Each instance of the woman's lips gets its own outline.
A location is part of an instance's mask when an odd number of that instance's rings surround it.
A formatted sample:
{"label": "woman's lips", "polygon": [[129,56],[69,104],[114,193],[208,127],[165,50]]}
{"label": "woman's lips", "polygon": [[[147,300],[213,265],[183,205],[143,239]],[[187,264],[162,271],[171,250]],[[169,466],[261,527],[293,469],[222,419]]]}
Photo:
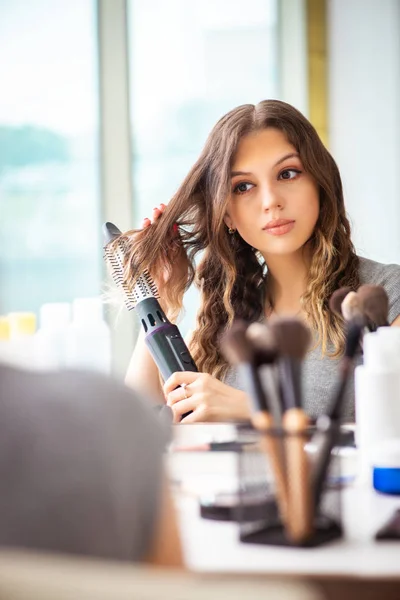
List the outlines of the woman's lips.
{"label": "woman's lips", "polygon": [[264,229],[267,233],[277,236],[286,234],[292,230],[295,224],[295,221],[277,221],[276,224],[272,223],[266,226]]}

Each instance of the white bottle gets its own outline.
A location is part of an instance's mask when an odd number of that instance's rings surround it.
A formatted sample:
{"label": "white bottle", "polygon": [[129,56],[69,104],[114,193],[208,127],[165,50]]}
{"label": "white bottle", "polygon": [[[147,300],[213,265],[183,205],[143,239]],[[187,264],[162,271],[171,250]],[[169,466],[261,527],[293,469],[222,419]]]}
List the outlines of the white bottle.
{"label": "white bottle", "polygon": [[355,436],[358,450],[359,474],[359,481],[371,483],[372,479],[372,460],[375,448],[379,444],[388,439],[400,439],[400,370],[399,333],[395,328],[389,327],[382,331],[380,327],[376,333],[369,333],[364,336],[363,344],[364,356],[364,364],[359,366],[355,370],[355,391],[356,425]]}
{"label": "white bottle", "polygon": [[40,312],[40,328],[35,335],[35,361],[37,369],[54,370],[59,370],[67,367],[67,343],[68,331],[71,315],[71,308],[69,303],[47,303],[42,305]]}
{"label": "white bottle", "polygon": [[30,369],[35,369],[34,344],[34,335],[36,328],[36,314],[29,312],[12,312],[7,315],[6,320],[8,324],[8,337],[2,345],[2,361],[18,367]]}
{"label": "white bottle", "polygon": [[10,354],[10,326],[9,321],[7,316],[0,316],[0,362],[4,362],[8,363]]}
{"label": "white bottle", "polygon": [[79,298],[74,300],[73,305],[73,316],[72,323],[68,326],[67,343],[67,367],[76,369],[91,370],[109,374],[111,370],[111,337],[109,328],[103,317],[103,305],[100,298],[96,297],[94,298]]}

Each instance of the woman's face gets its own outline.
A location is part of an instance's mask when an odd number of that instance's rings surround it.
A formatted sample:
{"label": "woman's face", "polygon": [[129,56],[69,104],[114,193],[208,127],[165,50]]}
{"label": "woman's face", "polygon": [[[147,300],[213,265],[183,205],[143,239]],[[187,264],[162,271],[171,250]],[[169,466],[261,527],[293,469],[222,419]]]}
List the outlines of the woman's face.
{"label": "woman's face", "polygon": [[269,128],[246,136],[240,142],[233,163],[231,173],[231,190],[225,220],[226,225],[236,230],[248,244],[260,251],[266,261],[270,255],[286,255],[298,252],[311,237],[319,215],[319,195],[318,186],[313,177],[304,171],[299,155],[280,130],[273,128]]}

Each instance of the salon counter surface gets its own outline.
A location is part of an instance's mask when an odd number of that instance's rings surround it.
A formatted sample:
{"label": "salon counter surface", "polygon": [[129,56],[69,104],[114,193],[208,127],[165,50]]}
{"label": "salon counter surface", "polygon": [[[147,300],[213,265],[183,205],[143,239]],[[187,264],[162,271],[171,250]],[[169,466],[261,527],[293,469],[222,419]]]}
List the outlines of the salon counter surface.
{"label": "salon counter surface", "polygon": [[[400,497],[382,495],[365,485],[353,484],[342,490],[342,517],[345,535],[339,540],[314,548],[290,548],[240,543],[237,525],[231,522],[214,521],[200,518],[198,493],[210,493],[218,480],[218,488],[233,489],[235,457],[229,453],[188,453],[185,458],[170,456],[170,473],[173,480],[177,483],[176,502],[183,546],[188,567],[196,571],[316,576],[347,576],[367,579],[371,578],[400,579],[400,541],[374,541],[374,535],[400,505]],[[200,428],[197,432],[198,442]]]}

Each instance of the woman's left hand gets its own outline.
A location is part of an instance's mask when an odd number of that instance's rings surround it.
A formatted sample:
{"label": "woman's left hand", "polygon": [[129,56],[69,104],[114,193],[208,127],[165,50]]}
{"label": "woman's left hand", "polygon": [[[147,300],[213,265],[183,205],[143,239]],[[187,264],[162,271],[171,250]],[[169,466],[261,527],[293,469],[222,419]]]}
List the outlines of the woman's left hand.
{"label": "woman's left hand", "polygon": [[[247,396],[244,392],[228,386],[209,374],[183,371],[185,372],[175,372],[165,383],[163,389],[167,404],[172,408],[175,423],[188,423],[212,421],[248,420],[250,416],[249,402]],[[192,412],[181,421],[182,414]]]}

